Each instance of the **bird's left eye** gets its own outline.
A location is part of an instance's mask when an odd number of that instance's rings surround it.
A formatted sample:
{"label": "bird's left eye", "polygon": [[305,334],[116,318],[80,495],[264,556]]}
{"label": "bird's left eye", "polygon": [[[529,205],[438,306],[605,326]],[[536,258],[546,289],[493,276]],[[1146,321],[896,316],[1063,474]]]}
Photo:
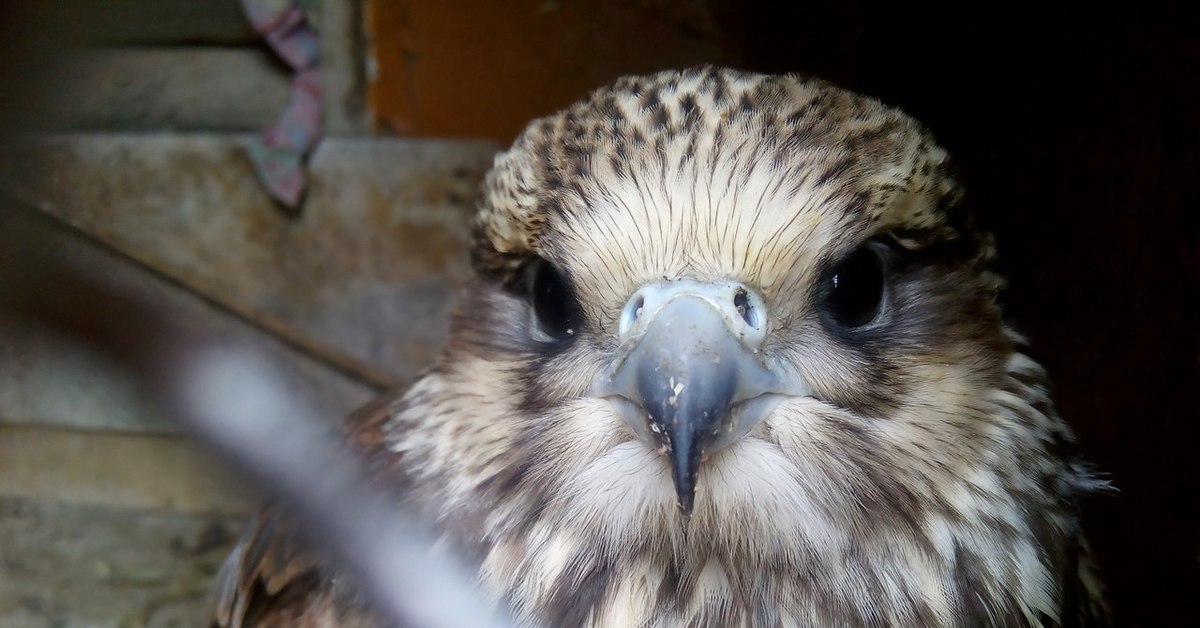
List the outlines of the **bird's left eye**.
{"label": "bird's left eye", "polygon": [[822,292],[822,302],[823,317],[827,322],[841,328],[857,328],[865,326],[876,319],[881,309],[886,286],[883,262],[878,252],[869,244],[858,248],[834,267],[825,280]]}
{"label": "bird's left eye", "polygon": [[579,325],[579,310],[574,295],[566,278],[549,262],[542,260],[537,262],[531,286],[531,299],[535,316],[540,329],[553,340],[560,341],[570,338],[577,332]]}

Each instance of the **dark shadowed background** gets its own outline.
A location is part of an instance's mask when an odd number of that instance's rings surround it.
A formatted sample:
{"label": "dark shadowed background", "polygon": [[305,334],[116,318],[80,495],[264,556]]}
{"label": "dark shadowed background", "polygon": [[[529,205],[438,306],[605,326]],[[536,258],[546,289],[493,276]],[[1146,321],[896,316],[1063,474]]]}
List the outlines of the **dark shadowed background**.
{"label": "dark shadowed background", "polygon": [[1087,504],[1087,530],[1104,568],[1121,626],[1181,625],[1195,619],[1192,603],[1200,589],[1200,410],[1194,398],[1200,383],[1200,113],[1200,18],[1191,4],[1044,3],[1037,10],[961,3],[955,8],[915,8],[905,3],[846,2],[815,10],[799,6],[741,13],[748,44],[747,66],[763,70],[812,72],[897,105],[925,122],[957,159],[967,183],[970,203],[996,234],[1004,272],[1010,280],[1006,305],[1053,378],[1059,411],[1077,432],[1084,455],[1109,475],[1118,492]]}
{"label": "dark shadowed background", "polygon": [[[1121,626],[1178,625],[1194,615],[1193,602],[1200,589],[1200,417],[1194,397],[1200,385],[1200,219],[1200,14],[1184,3],[1161,6],[1044,3],[1036,8],[961,4],[952,9],[857,1],[777,3],[718,0],[605,2],[329,1],[353,26],[340,35],[350,55],[323,70],[342,74],[328,108],[332,137],[480,137],[507,143],[529,118],[550,112],[620,74],[712,61],[764,72],[801,72],[818,76],[900,107],[926,123],[957,159],[976,213],[997,235],[1003,270],[1010,281],[1006,305],[1056,383],[1059,411],[1077,432],[1084,456],[1109,476],[1117,491],[1086,504],[1087,530],[1101,562]],[[97,43],[135,60],[204,44],[207,52],[257,46],[246,32],[208,38],[149,42],[127,23],[138,15],[132,0],[109,4],[74,0],[59,15],[34,15],[6,4],[1,10],[0,142],[32,129],[79,132],[144,131],[138,120],[155,119],[161,131],[245,131],[209,109],[161,109],[134,90],[104,92],[107,101],[63,108],[54,96],[80,78],[62,70],[50,53],[62,39]],[[237,19],[233,2],[216,2],[214,23]],[[123,115],[136,99],[146,116]],[[127,13],[104,21],[115,6]],[[253,105],[233,97],[230,107]]]}

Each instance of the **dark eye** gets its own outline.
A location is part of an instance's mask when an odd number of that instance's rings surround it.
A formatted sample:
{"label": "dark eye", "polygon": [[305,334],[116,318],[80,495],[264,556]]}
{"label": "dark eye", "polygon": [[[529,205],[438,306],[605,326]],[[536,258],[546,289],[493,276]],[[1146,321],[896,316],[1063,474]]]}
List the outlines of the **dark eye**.
{"label": "dark eye", "polygon": [[885,289],[884,267],[880,255],[869,246],[861,246],[839,263],[827,277],[823,292],[824,297],[823,308],[827,318],[840,327],[849,328],[862,327],[874,321],[880,311]]}
{"label": "dark eye", "polygon": [[564,340],[574,335],[578,331],[579,319],[578,306],[570,287],[564,276],[549,262],[539,261],[536,265],[532,282],[531,297],[534,312],[542,331],[553,340]]}

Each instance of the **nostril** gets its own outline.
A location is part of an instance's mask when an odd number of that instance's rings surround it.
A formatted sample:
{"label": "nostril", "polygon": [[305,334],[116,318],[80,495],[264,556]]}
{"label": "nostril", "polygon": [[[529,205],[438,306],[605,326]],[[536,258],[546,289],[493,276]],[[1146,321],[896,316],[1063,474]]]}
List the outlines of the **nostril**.
{"label": "nostril", "polygon": [[645,304],[645,299],[643,295],[639,294],[628,303],[623,310],[619,322],[619,333],[623,335],[633,328],[642,315]]}
{"label": "nostril", "polygon": [[752,306],[748,292],[742,288],[738,288],[735,293],[733,303],[738,313],[747,324],[753,328],[758,328],[758,314],[757,309]]}

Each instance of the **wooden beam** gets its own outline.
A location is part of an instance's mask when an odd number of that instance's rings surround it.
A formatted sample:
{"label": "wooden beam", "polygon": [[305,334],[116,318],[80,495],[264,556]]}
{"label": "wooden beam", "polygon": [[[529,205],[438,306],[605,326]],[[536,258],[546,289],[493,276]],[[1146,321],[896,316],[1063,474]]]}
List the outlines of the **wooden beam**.
{"label": "wooden beam", "polygon": [[67,0],[39,3],[35,15],[42,30],[68,41],[95,44],[119,44],[126,45],[215,44],[225,45],[251,43],[256,38],[238,0]]}
{"label": "wooden beam", "polygon": [[103,432],[22,425],[0,425],[0,497],[19,497],[136,508],[201,513],[249,514],[257,507],[258,499],[244,481],[229,474],[222,463],[189,439],[175,436]]}
{"label": "wooden beam", "polygon": [[366,100],[366,78],[365,35],[362,10],[362,0],[322,0],[320,14],[320,41],[322,97],[324,108],[324,132],[328,135],[364,135],[370,131]]}
{"label": "wooden beam", "polygon": [[322,142],[310,161],[311,185],[303,211],[295,218],[276,208],[262,190],[245,155],[244,138],[216,135],[106,135],[55,136],[26,144],[12,153],[7,176],[0,172],[0,187],[74,226],[99,241],[312,354],[328,357],[345,354],[351,361],[386,373],[384,385],[407,381],[431,362],[444,341],[450,298],[466,271],[469,224],[476,188],[497,147],[487,142],[419,141],[330,138]]}
{"label": "wooden beam", "polygon": [[57,626],[70,627],[93,626],[201,626],[207,610],[214,574],[240,532],[243,519],[235,516],[183,514],[0,497],[0,626]]}
{"label": "wooden beam", "polygon": [[138,44],[223,44],[252,43],[257,37],[245,15],[239,0],[206,0],[202,3],[191,0],[70,0],[67,5],[74,5],[77,12],[94,17],[92,38],[99,43]]}
{"label": "wooden beam", "polygon": [[[84,346],[55,335],[34,322],[0,318],[0,422],[21,422],[156,434],[178,433],[181,428],[154,403],[143,379]],[[377,393],[378,388],[360,380],[354,370],[328,365],[327,355],[286,342],[189,289],[93,241],[76,236],[63,229],[42,229],[34,234],[39,247],[45,247],[88,269],[126,294],[135,297],[199,333],[250,349],[279,367],[288,395],[333,423]],[[51,292],[56,287],[49,282],[39,288]],[[42,215],[41,223],[53,223],[52,219]],[[15,211],[1,203],[0,211]]]}
{"label": "wooden beam", "polygon": [[108,48],[92,47],[61,54],[52,70],[55,88],[47,97],[46,125],[53,129],[77,131],[256,131],[274,122],[289,100],[290,75],[264,46],[241,48],[201,47],[128,47]]}

